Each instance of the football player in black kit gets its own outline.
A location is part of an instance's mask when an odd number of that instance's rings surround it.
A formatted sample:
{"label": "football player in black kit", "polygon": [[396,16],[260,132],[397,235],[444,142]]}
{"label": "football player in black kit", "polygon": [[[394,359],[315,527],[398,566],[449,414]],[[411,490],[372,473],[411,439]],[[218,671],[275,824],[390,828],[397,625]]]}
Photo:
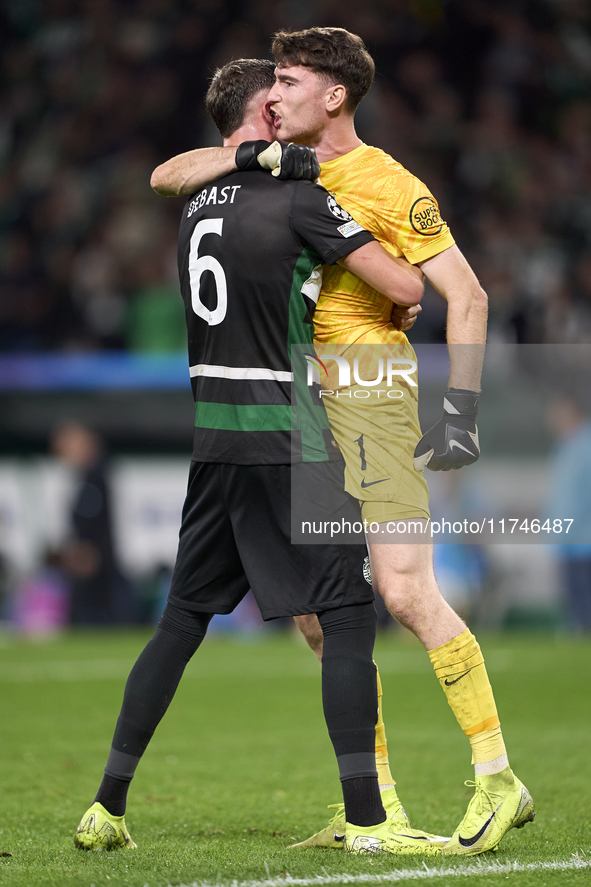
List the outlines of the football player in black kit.
{"label": "football player in black kit", "polygon": [[[266,96],[274,80],[274,64],[258,60],[238,60],[216,72],[205,103],[227,145],[236,145],[238,171],[195,194],[184,207],[179,237],[179,272],[188,328],[190,371],[196,405],[194,444],[178,552],[168,602],[155,633],[130,673],[102,783],[76,834],[75,843],[80,849],[135,847],[124,822],[127,792],[137,765],[174,694],[185,667],[203,639],[213,614],[231,612],[251,587],[264,619],[317,612],[324,635],[322,682],[324,713],[340,770],[347,822],[359,830],[387,820],[378,789],[374,744],[377,703],[376,677],[372,657],[376,621],[372,590],[363,577],[365,545],[292,545],[290,529],[291,471],[325,482],[334,479],[341,500],[330,505],[337,513],[358,519],[356,504],[343,492],[343,461],[332,437],[321,402],[313,400],[313,390],[294,387],[291,345],[313,346],[312,314],[320,288],[321,265],[338,262],[399,303],[416,304],[423,288],[419,275],[405,269],[353,220],[345,221],[338,205],[319,184],[303,179],[280,181],[268,172],[268,153],[280,152],[282,175],[316,176],[315,158],[304,149],[265,142],[270,122]],[[401,842],[392,827],[379,847],[353,846],[349,849],[413,852],[438,853],[444,839],[409,829]]]}

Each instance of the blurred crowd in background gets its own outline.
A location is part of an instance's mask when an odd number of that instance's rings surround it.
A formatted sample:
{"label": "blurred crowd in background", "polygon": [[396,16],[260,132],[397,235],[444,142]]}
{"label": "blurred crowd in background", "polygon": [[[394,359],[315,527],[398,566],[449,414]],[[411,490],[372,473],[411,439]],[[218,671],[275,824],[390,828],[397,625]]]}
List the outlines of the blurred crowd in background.
{"label": "blurred crowd in background", "polygon": [[[176,271],[176,240],[182,202],[158,197],[149,188],[151,170],[174,154],[221,142],[203,107],[203,97],[215,68],[236,57],[268,57],[273,31],[318,25],[341,26],[361,35],[376,61],[377,80],[356,115],[360,138],[389,152],[431,188],[458,243],[476,271],[490,299],[490,340],[499,343],[591,343],[591,4],[586,0],[370,0],[360,4],[320,0],[0,0],[0,353],[124,351],[155,354],[185,351],[186,333]],[[9,618],[27,634],[43,633],[65,624],[122,624],[156,619],[165,597],[171,564],[162,564],[145,581],[131,581],[118,563],[112,536],[105,451],[89,429],[63,426],[52,434],[50,450],[68,462],[76,478],[68,514],[69,535],[58,550],[48,548],[32,572],[18,575],[7,548],[0,554],[0,619]],[[438,576],[451,593],[469,586],[459,611],[478,621],[486,603],[487,625],[503,627],[516,589],[538,605],[543,585],[553,607],[561,584],[550,557],[498,547],[493,559],[482,548],[439,545]],[[428,290],[412,341],[444,342],[445,303]],[[571,546],[578,562],[568,565],[573,583],[584,590],[586,613],[569,624],[589,631],[591,544],[584,550]],[[235,618],[237,625],[257,626],[261,623],[248,600]],[[551,625],[566,623],[564,603]],[[524,487],[523,463],[518,463],[516,485]],[[584,424],[584,444],[591,448],[591,426]],[[585,556],[585,577],[577,574]]]}
{"label": "blurred crowd in background", "polygon": [[[508,342],[589,342],[591,335],[591,7],[586,0],[371,0],[359,4],[312,0],[3,0],[0,24],[0,54],[4,84],[0,122],[0,351],[128,349],[154,353],[184,348],[185,334],[174,261],[180,202],[156,197],[148,187],[151,170],[173,154],[220,141],[201,107],[208,80],[217,66],[237,57],[268,56],[271,35],[275,29],[337,24],[362,35],[377,63],[377,82],[357,113],[360,137],[388,151],[431,187],[454,234],[491,297],[491,338]],[[443,339],[444,305],[425,313],[414,331],[417,342]]]}

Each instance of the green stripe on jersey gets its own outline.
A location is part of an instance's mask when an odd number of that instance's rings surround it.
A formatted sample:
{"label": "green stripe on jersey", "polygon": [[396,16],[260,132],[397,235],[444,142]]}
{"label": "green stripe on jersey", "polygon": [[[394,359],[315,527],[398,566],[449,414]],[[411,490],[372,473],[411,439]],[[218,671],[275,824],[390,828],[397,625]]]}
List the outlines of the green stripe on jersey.
{"label": "green stripe on jersey", "polygon": [[242,405],[205,402],[201,401],[196,403],[195,426],[201,428],[247,432],[262,431],[292,431],[291,409],[290,405]]}
{"label": "green stripe on jersey", "polygon": [[305,248],[300,255],[295,266],[292,278],[292,284],[290,296],[288,336],[287,347],[289,360],[291,361],[291,346],[295,344],[313,344],[313,329],[311,325],[305,322],[306,304],[301,290],[303,285],[310,276],[315,267],[323,262],[320,257],[313,249]]}
{"label": "green stripe on jersey", "polygon": [[306,306],[301,290],[303,285],[317,265],[321,263],[321,258],[314,250],[307,248],[301,252],[294,270],[290,296],[288,338],[288,353],[294,374],[295,402],[292,429],[301,431],[302,461],[307,462],[329,461],[322,429],[328,429],[328,421],[324,407],[313,403],[307,381],[307,366],[304,354],[305,348],[290,347],[309,345],[309,353],[315,354],[313,346],[313,328],[305,322]]}

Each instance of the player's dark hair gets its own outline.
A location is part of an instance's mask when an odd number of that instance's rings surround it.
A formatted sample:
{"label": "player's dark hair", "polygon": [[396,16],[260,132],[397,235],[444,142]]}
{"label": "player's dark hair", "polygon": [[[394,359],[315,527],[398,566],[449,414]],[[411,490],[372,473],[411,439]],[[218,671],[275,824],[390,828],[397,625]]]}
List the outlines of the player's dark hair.
{"label": "player's dark hair", "polygon": [[342,28],[326,27],[315,27],[295,32],[279,31],[273,37],[272,51],[277,67],[304,66],[319,74],[323,75],[333,84],[341,84],[347,89],[346,110],[352,114],[372,85],[375,73],[375,64],[360,37]]}
{"label": "player's dark hair", "polygon": [[238,59],[230,62],[215,71],[205,98],[206,108],[223,138],[229,137],[243,124],[248,101],[261,90],[269,90],[275,82],[275,66],[272,61],[264,59]]}

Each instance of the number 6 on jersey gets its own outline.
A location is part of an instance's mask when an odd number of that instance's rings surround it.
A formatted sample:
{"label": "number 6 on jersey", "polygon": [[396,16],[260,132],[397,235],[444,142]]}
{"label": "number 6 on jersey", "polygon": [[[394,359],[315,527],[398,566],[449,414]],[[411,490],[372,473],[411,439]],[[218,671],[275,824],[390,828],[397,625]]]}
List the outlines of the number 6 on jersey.
{"label": "number 6 on jersey", "polygon": [[[199,256],[199,249],[201,238],[207,234],[222,235],[223,218],[205,219],[198,222],[191,237],[189,259],[189,276],[191,292],[191,301],[194,312],[212,326],[220,323],[224,320],[227,309],[227,285],[224,271],[219,261],[210,255]],[[217,305],[213,311],[206,307],[200,299],[201,277],[205,271],[210,271],[214,276],[217,295]]]}

